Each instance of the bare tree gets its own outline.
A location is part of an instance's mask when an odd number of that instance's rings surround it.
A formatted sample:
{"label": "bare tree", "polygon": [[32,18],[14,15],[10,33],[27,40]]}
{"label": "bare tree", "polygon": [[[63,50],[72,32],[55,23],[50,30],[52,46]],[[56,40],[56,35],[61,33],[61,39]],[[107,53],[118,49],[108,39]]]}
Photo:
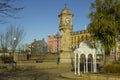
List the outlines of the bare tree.
{"label": "bare tree", "polygon": [[16,48],[21,41],[25,35],[24,30],[18,26],[18,27],[13,25],[9,25],[11,26],[7,29],[7,33],[9,34],[8,43],[9,41],[9,47],[12,51],[13,52],[14,52]]}
{"label": "bare tree", "polygon": [[0,47],[5,51],[9,50],[8,49],[8,37],[9,37],[8,33],[1,33],[0,36]]}
{"label": "bare tree", "polygon": [[4,51],[7,51],[9,49],[13,52],[14,52],[16,48],[24,37],[25,35],[24,30],[18,26],[11,25],[7,28],[6,32],[0,34],[0,46],[3,50],[4,48]]}
{"label": "bare tree", "polygon": [[[23,10],[23,7],[19,7],[15,6],[16,1],[21,1],[19,0],[0,0],[0,16],[1,20],[0,18],[0,23],[6,23],[6,21],[4,21],[4,18],[9,18],[7,17],[15,18],[19,18],[15,16],[15,12],[16,13],[21,10]],[[3,19],[2,20],[2,18],[3,18]]]}

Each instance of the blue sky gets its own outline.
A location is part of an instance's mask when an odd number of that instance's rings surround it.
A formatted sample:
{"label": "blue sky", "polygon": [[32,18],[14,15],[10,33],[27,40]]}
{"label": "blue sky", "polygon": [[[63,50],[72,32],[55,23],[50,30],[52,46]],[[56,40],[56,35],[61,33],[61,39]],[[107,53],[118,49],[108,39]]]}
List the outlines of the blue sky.
{"label": "blue sky", "polygon": [[6,30],[6,26],[7,27],[11,24],[13,24],[19,26],[23,28],[26,34],[24,40],[23,39],[22,43],[30,43],[35,39],[39,40],[43,38],[47,39],[48,34],[53,35],[51,34],[55,34],[60,31],[59,30],[58,28],[59,26],[59,21],[58,16],[63,8],[65,7],[65,2],[67,5],[67,9],[68,7],[73,14],[74,14],[73,21],[73,31],[76,31],[85,29],[85,25],[87,25],[91,22],[90,21],[87,17],[90,11],[90,6],[91,2],[94,2],[94,0],[22,0],[22,1],[16,4],[16,5],[25,6],[24,10],[21,11],[17,14],[16,15],[24,18],[18,19],[8,19],[6,20],[10,22],[6,24],[0,24],[0,32]]}

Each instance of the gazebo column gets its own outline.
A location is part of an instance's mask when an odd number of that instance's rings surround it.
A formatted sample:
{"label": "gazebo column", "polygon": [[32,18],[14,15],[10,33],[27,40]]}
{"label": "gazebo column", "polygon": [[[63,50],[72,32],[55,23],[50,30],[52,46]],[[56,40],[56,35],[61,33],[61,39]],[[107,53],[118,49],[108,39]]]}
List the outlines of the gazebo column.
{"label": "gazebo column", "polygon": [[94,66],[93,68],[95,73],[96,71],[97,73],[96,69],[97,71],[96,67],[97,69],[96,64],[96,59],[94,59],[94,65],[93,63]]}
{"label": "gazebo column", "polygon": [[78,54],[78,73],[80,76],[80,54]]}
{"label": "gazebo column", "polygon": [[93,72],[93,60],[91,60],[90,64],[91,62],[91,72]]}
{"label": "gazebo column", "polygon": [[86,71],[86,66],[85,65],[86,63],[84,59],[84,65],[83,63],[84,67],[84,74]]}
{"label": "gazebo column", "polygon": [[77,54],[75,52],[75,58],[74,62],[75,62],[74,66],[75,70],[75,76],[77,74],[76,71],[76,58]]}
{"label": "gazebo column", "polygon": [[88,72],[88,58],[86,56],[86,72]]}

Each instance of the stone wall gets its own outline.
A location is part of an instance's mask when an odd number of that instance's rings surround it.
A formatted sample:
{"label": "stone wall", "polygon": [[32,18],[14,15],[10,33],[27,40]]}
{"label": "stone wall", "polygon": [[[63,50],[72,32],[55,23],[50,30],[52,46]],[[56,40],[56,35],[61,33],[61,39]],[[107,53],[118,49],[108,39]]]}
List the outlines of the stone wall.
{"label": "stone wall", "polygon": [[17,53],[14,53],[14,61],[23,61],[27,60],[27,55],[26,54],[22,54],[21,52],[21,54]]}
{"label": "stone wall", "polygon": [[58,55],[46,54],[44,55],[29,55],[29,60],[35,60],[39,59],[48,60],[56,60],[57,56]]}

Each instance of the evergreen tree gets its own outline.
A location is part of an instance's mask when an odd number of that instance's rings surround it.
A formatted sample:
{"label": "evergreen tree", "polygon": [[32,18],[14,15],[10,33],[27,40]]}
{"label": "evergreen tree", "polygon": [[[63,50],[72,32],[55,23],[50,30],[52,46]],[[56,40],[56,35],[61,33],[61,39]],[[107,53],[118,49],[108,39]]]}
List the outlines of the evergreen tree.
{"label": "evergreen tree", "polygon": [[92,19],[91,20],[91,22],[88,26],[88,31],[93,34],[93,37],[95,41],[101,40],[100,41],[102,45],[105,50],[105,54],[108,55],[109,55],[110,51],[115,47],[116,43],[116,38],[117,40],[119,33],[120,35],[120,0],[96,0],[95,2],[91,4],[91,11],[89,15],[88,14],[88,18]]}

